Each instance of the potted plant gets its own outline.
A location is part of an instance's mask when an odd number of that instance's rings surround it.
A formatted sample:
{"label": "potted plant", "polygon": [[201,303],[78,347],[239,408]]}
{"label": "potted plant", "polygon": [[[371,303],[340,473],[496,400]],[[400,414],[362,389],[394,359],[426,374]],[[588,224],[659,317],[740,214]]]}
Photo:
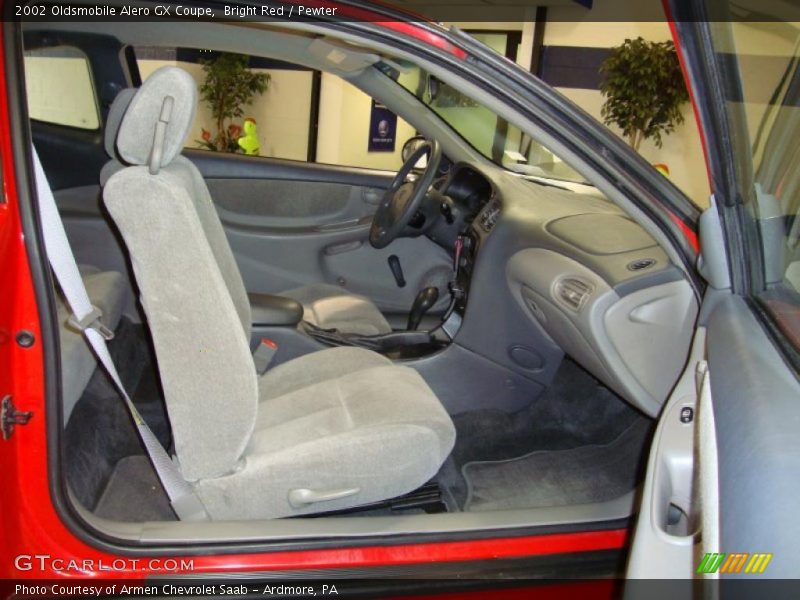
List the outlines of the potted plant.
{"label": "potted plant", "polygon": [[605,123],[617,125],[631,146],[638,151],[643,140],[651,138],[658,148],[662,147],[662,137],[674,131],[677,125],[683,123],[682,106],[689,98],[673,41],[659,42],[647,41],[639,37],[635,39],[626,39],[622,45],[611,49],[611,53],[602,64],[600,71],[604,76],[599,90],[606,98],[601,113]]}
{"label": "potted plant", "polygon": [[206,79],[200,88],[201,99],[209,106],[215,122],[216,132],[202,130],[202,139],[196,141],[199,145],[208,149],[218,151],[236,152],[240,150],[238,139],[242,134],[242,126],[230,120],[243,118],[245,106],[251,104],[255,96],[262,94],[268,89],[271,75],[263,73],[255,73],[248,68],[248,56],[229,53],[223,53],[211,60],[201,60]]}

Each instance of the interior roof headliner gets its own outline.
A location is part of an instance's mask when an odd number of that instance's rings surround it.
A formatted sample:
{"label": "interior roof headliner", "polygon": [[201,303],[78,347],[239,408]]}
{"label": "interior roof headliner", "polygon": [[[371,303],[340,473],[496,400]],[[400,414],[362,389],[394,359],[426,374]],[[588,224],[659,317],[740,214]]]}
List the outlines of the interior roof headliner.
{"label": "interior roof headliner", "polygon": [[[132,45],[198,48],[225,51],[232,51],[255,56],[277,59],[315,69],[334,73],[347,78],[348,73],[335,68],[333,64],[319,58],[308,52],[308,44],[321,35],[304,27],[260,22],[222,22],[188,21],[193,27],[176,27],[174,22],[159,21],[151,22],[132,22],[110,21],[104,24],[102,33],[114,37],[124,44]],[[96,22],[30,22],[23,24],[23,31],[59,31],[98,34]],[[354,50],[373,52],[367,48],[360,48],[348,43]],[[236,34],[232,35],[231,28],[236,28]]]}

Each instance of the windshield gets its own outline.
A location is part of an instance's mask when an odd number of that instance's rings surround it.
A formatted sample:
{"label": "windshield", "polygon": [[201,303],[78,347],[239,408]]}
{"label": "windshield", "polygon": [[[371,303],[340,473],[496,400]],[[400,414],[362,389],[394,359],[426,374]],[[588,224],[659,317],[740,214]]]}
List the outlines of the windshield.
{"label": "windshield", "polygon": [[420,100],[483,156],[500,166],[515,172],[530,176],[580,183],[586,183],[583,177],[551,152],[489,109],[415,65],[405,64],[401,66],[395,63],[391,65],[384,62],[377,65],[378,69]]}

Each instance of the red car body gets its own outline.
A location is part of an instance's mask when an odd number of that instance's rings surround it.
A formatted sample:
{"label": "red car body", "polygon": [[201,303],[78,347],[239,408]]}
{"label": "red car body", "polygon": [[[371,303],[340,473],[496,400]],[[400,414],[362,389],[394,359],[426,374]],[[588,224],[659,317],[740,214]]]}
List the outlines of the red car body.
{"label": "red car body", "polygon": [[[349,569],[445,562],[480,561],[625,549],[629,541],[628,528],[510,537],[486,537],[427,543],[399,543],[388,545],[254,553],[186,554],[142,556],[98,549],[82,541],[60,518],[50,492],[46,427],[44,364],[39,313],[20,216],[16,173],[20,166],[14,164],[14,140],[8,135],[1,135],[3,200],[0,204],[0,254],[3,258],[0,279],[0,397],[11,396],[18,411],[31,411],[31,420],[0,446],[0,472],[3,476],[0,498],[4,529],[0,540],[0,562],[3,578],[65,579],[70,577],[93,578],[143,579],[152,573],[150,560],[193,559],[193,574],[318,569]],[[385,21],[379,24],[464,59],[465,51],[451,45],[449,41],[412,22]],[[10,132],[7,82],[4,61],[0,59],[0,131]],[[613,582],[588,582],[570,588],[578,595],[611,596],[614,590]],[[698,248],[695,231],[676,217],[693,247]],[[16,341],[21,331],[30,333],[34,341],[28,348]],[[71,561],[92,567],[75,571],[57,568]],[[30,570],[17,570],[15,563],[21,555],[31,566]],[[526,594],[525,590],[508,591],[509,597]],[[62,562],[32,558],[46,556]],[[5,46],[4,40],[0,39],[0,52]],[[102,567],[114,564],[113,571]],[[561,596],[564,590],[553,590]]]}

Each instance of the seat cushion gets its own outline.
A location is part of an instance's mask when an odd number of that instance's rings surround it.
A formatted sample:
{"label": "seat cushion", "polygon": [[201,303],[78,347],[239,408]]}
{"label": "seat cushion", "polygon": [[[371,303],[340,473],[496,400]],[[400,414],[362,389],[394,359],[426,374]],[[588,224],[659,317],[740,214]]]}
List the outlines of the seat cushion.
{"label": "seat cushion", "polygon": [[[359,348],[335,348],[314,353],[284,364],[263,376],[260,383],[261,400],[254,432],[239,468],[232,474],[221,478],[201,480],[195,486],[212,519],[239,519],[272,518],[323,512],[361,505],[405,494],[422,485],[434,476],[452,449],[455,441],[455,429],[449,416],[421,376],[411,368],[396,366],[380,355]],[[300,489],[322,492],[358,489],[357,493],[342,498],[303,505],[292,505],[289,500],[290,491]]]}
{"label": "seat cushion", "polygon": [[[68,420],[74,406],[85,390],[97,364],[96,358],[82,334],[67,326],[67,322],[72,313],[60,295],[57,298],[57,315],[59,327],[64,417],[64,422]],[[103,312],[102,322],[112,331],[117,327],[126,301],[124,280],[120,273],[112,271],[103,272],[94,267],[81,266],[80,271],[91,302]]]}
{"label": "seat cushion", "polygon": [[289,290],[278,295],[294,299],[304,306],[304,320],[318,327],[326,329],[336,329],[341,332],[363,335],[375,335],[388,333],[392,331],[390,324],[372,301],[363,296],[351,293],[337,286],[326,284],[316,284]]}
{"label": "seat cushion", "polygon": [[266,372],[260,379],[259,384],[261,401],[272,399],[309,386],[368,368],[391,365],[391,360],[378,353],[358,347],[337,347],[326,350],[313,352],[279,365]]}

